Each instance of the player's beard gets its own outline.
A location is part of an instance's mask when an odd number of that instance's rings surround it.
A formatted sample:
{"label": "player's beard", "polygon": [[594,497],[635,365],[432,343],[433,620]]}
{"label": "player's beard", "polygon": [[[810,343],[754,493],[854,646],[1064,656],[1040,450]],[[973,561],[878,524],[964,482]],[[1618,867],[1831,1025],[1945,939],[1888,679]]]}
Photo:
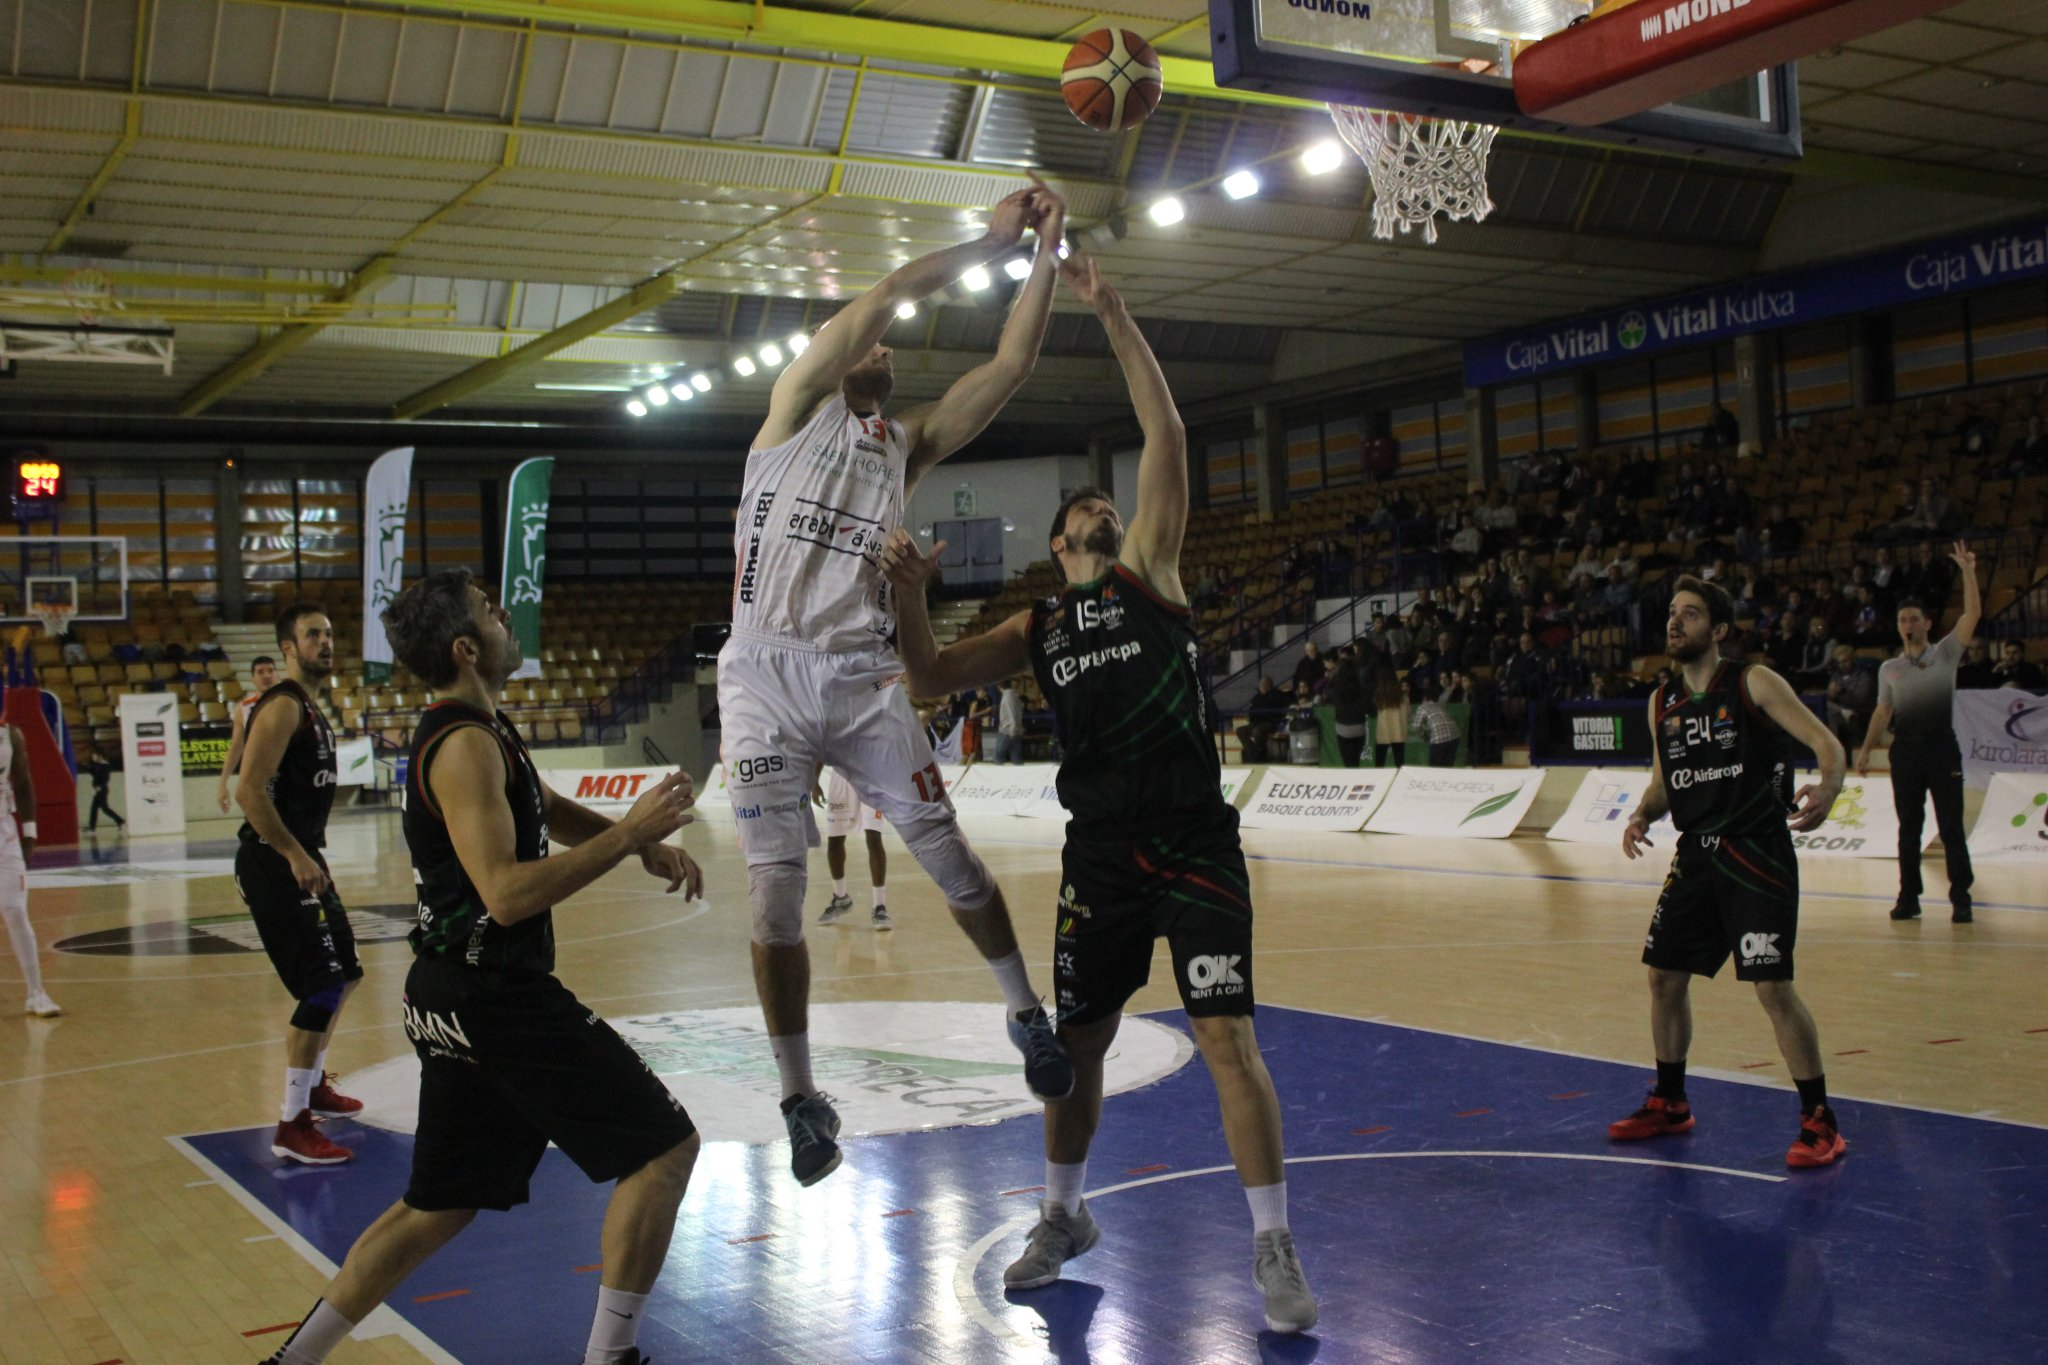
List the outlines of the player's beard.
{"label": "player's beard", "polygon": [[893,375],[889,369],[879,365],[863,365],[848,373],[842,381],[842,393],[850,409],[861,414],[880,413],[893,395]]}
{"label": "player's beard", "polygon": [[1121,546],[1121,531],[1113,517],[1103,517],[1087,533],[1081,546],[1086,552],[1108,559],[1114,559],[1119,555]]}
{"label": "player's beard", "polygon": [[1710,633],[1704,637],[1700,638],[1685,637],[1682,643],[1673,643],[1667,638],[1668,653],[1673,662],[1683,666],[1703,658],[1713,646],[1713,639]]}
{"label": "player's beard", "polygon": [[316,683],[322,682],[332,674],[334,665],[331,652],[324,657],[316,654],[299,654],[295,651],[300,671],[308,681]]}
{"label": "player's beard", "polygon": [[508,624],[501,643],[491,644],[478,664],[478,671],[493,692],[500,690],[524,662],[520,642]]}

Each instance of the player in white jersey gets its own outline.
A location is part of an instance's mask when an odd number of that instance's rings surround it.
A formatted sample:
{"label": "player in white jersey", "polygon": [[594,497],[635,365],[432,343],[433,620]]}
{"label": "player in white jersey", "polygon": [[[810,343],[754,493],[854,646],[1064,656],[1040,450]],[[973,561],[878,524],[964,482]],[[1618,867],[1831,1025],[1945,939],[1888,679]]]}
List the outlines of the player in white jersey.
{"label": "player in white jersey", "polygon": [[[755,978],[782,1083],[794,1175],[809,1186],[838,1168],[838,1116],[811,1076],[808,1037],[809,956],[803,937],[807,850],[816,833],[806,806],[818,766],[831,765],[881,811],[944,894],[955,919],[990,965],[1004,993],[1010,1038],[1024,1054],[1026,1080],[1041,1099],[1060,1099],[1073,1088],[1073,1071],[1029,982],[1001,891],[960,833],[938,769],[899,680],[903,668],[892,650],[893,610],[878,558],[920,476],[979,434],[1029,376],[1047,325],[1066,205],[1040,183],[998,202],[984,237],[908,263],[840,311],[780,375],[747,463],[735,534],[737,564],[731,638],[720,654],[718,682],[723,756],[741,849],[748,865]],[[963,376],[938,400],[891,419],[883,413],[893,389],[892,354],[880,341],[899,309],[1020,251],[1026,229],[1035,229],[1039,249],[993,358]]]}
{"label": "player in white jersey", "polygon": [[229,779],[237,770],[246,746],[248,718],[257,702],[276,683],[278,671],[275,661],[270,655],[260,655],[253,660],[251,677],[256,689],[239,697],[230,710],[231,733],[229,747],[220,776],[216,799],[222,814],[228,814],[231,808]]}
{"label": "player in white jersey", "polygon": [[886,822],[880,810],[863,799],[839,771],[831,770],[823,792],[814,792],[814,801],[823,800],[826,810],[825,830],[828,871],[832,879],[833,895],[817,922],[821,925],[842,924],[852,911],[852,902],[846,883],[846,839],[857,830],[864,834],[870,875],[872,895],[871,926],[877,931],[890,931],[894,925],[886,906],[887,855],[881,832]]}
{"label": "player in white jersey", "polygon": [[0,812],[0,915],[3,919],[26,985],[25,1012],[46,1019],[63,1013],[43,988],[36,940],[28,914],[26,867],[37,841],[37,802],[25,746],[18,728],[10,724],[0,726],[0,769],[6,776]]}

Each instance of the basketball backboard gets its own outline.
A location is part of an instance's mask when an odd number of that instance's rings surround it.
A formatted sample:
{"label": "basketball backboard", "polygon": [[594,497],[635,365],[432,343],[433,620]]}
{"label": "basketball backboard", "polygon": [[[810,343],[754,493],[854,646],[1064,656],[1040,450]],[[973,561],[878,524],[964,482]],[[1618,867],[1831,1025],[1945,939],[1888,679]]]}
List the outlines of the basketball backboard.
{"label": "basketball backboard", "polygon": [[1592,13],[1592,0],[1210,0],[1212,60],[1218,85],[1346,105],[1479,122],[1514,130],[1759,164],[1775,163],[1801,156],[1796,67],[1789,63],[1652,110],[1596,126],[1576,126],[1523,114],[1516,101],[1512,77],[1516,47],[1554,34]]}

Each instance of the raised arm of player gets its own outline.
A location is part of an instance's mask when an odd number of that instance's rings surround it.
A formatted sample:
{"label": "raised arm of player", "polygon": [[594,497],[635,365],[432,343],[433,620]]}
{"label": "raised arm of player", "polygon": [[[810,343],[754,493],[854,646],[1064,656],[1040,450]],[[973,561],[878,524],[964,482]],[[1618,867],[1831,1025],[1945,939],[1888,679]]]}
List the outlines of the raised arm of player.
{"label": "raised arm of player", "polygon": [[23,826],[20,843],[24,859],[33,853],[38,837],[30,831],[37,819],[38,804],[29,760],[19,728],[9,724],[7,728],[10,742],[10,762],[7,778],[14,800],[15,812]]}
{"label": "raised arm of player", "polygon": [[[250,825],[268,846],[286,859],[301,890],[315,896],[330,885],[328,875],[284,825],[268,790],[300,722],[299,709],[287,699],[267,705],[259,702],[249,717],[240,779],[235,794]],[[265,695],[285,696],[280,692]]]}
{"label": "raised arm of player", "polygon": [[1640,850],[1654,847],[1648,836],[1649,828],[1669,812],[1668,795],[1661,766],[1661,750],[1656,743],[1657,729],[1657,704],[1654,696],[1648,703],[1653,744],[1653,764],[1649,784],[1642,799],[1624,827],[1622,845],[1625,855],[1632,860],[1642,855]]}
{"label": "raised arm of player", "polygon": [[906,500],[924,473],[977,437],[1025,383],[1034,368],[1048,323],[1060,242],[1064,234],[1065,202],[1049,189],[1036,191],[1034,228],[1039,242],[1033,265],[1007,321],[994,356],[956,380],[938,401],[907,411],[902,419],[909,447],[905,489]]}
{"label": "raised arm of player", "polygon": [[896,606],[899,654],[905,664],[905,681],[913,697],[933,697],[985,686],[1015,677],[1029,670],[1028,635],[1029,611],[1017,613],[982,635],[964,638],[941,650],[937,644],[925,601],[926,587],[946,542],[938,541],[929,556],[920,552],[909,533],[899,528],[884,545],[881,568],[891,583]]}
{"label": "raised arm of player", "polygon": [[1973,643],[1982,612],[1981,588],[1977,580],[1977,558],[1964,541],[1955,541],[1950,557],[1957,564],[1963,587],[1964,601],[1962,612],[1953,631],[1959,645],[1966,648]]}
{"label": "raised arm of player", "polygon": [[[598,837],[617,824],[608,817],[558,793],[543,781],[542,788],[551,841],[573,848]],[[687,884],[686,900],[698,899],[702,889],[702,870],[684,849],[667,843],[653,843],[637,849],[643,866],[650,874],[669,882],[667,892],[672,893]],[[693,780],[687,773],[678,771],[677,794],[686,813],[694,806]],[[684,824],[694,823],[694,816],[685,813]]]}
{"label": "raised arm of player", "polygon": [[1766,716],[1798,742],[1810,748],[1820,761],[1820,781],[1800,788],[1795,798],[1797,808],[1787,821],[1793,830],[1804,832],[1818,827],[1826,820],[1844,782],[1846,763],[1844,749],[1838,739],[1802,701],[1782,677],[1766,667],[1752,667],[1745,676],[1751,698]]}
{"label": "raised arm of player", "polygon": [[1062,273],[1070,288],[1093,308],[1105,329],[1124,373],[1144,441],[1137,474],[1136,507],[1124,539],[1121,562],[1162,596],[1179,603],[1186,600],[1177,570],[1190,506],[1186,432],[1166,380],[1149,345],[1115,289],[1102,279],[1096,261],[1076,255],[1065,264]]}
{"label": "raised arm of player", "polygon": [[515,817],[505,794],[506,758],[496,738],[481,726],[464,725],[442,740],[427,779],[428,795],[442,815],[461,865],[484,899],[486,912],[500,924],[516,924],[562,902],[642,847],[662,840],[683,826],[689,779],[685,773],[672,773],[647,790],[621,820],[594,832],[585,824],[578,832],[589,834],[563,855],[519,861]]}
{"label": "raised arm of player", "polygon": [[1036,185],[1005,197],[993,208],[989,230],[980,238],[923,256],[902,266],[836,314],[812,336],[806,349],[783,369],[773,388],[768,415],[753,444],[758,450],[780,445],[794,436],[824,399],[838,390],[846,374],[865,360],[884,335],[902,303],[915,303],[953,282],[972,267],[986,265],[1021,242],[1025,229],[1040,217],[1039,198],[1045,191]]}

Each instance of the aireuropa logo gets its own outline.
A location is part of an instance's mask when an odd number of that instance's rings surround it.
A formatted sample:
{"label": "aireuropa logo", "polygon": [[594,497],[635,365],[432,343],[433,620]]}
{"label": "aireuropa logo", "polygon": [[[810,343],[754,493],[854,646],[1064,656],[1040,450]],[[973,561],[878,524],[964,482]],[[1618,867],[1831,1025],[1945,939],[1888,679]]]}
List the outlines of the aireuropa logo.
{"label": "aireuropa logo", "polygon": [[[1043,1112],[1023,1081],[1021,1059],[1007,1037],[999,1004],[948,1002],[812,1003],[810,1014],[813,1072],[841,1115],[843,1137],[956,1127]],[[761,1012],[750,1006],[632,1016],[609,1021],[685,1107],[706,1139],[765,1144],[787,1140],[778,1105],[783,1090]],[[1169,1076],[1193,1056],[1186,1036],[1150,1019],[1126,1016],[1105,1067],[1105,1094],[1120,1093]],[[401,1133],[416,1129],[419,1065],[411,1052],[350,1074],[351,1093],[367,1103],[363,1121]]]}

